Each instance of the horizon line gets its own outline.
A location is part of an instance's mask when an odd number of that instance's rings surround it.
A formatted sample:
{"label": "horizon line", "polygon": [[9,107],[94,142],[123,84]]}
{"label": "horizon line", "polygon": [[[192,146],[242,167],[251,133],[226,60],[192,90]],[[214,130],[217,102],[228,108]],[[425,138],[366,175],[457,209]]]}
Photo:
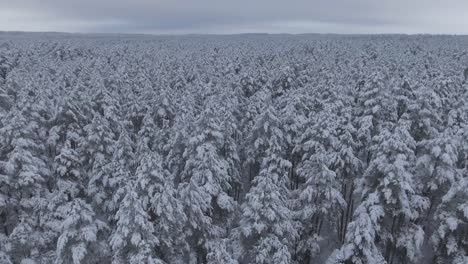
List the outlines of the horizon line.
{"label": "horizon line", "polygon": [[310,35],[320,35],[365,36],[377,36],[381,35],[386,36],[468,36],[468,33],[426,33],[422,32],[418,33],[348,33],[336,33],[332,32],[324,33],[308,32],[300,33],[278,32],[274,33],[266,32],[250,32],[228,33],[153,33],[131,32],[84,32],[76,31],[78,32],[56,31],[29,31],[7,30],[0,30],[0,34],[53,34],[76,35],[109,35],[152,36],[226,36],[249,35],[289,35],[293,36]]}

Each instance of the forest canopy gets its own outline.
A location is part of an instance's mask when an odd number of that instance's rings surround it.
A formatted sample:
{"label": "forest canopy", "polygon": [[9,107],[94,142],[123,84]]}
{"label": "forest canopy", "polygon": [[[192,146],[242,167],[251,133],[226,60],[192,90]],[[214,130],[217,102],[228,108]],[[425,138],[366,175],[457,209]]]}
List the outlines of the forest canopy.
{"label": "forest canopy", "polygon": [[36,34],[2,34],[0,38],[0,263],[195,263],[337,263],[373,264],[386,263],[468,263],[468,38],[452,36],[356,35],[283,35],[182,36]]}

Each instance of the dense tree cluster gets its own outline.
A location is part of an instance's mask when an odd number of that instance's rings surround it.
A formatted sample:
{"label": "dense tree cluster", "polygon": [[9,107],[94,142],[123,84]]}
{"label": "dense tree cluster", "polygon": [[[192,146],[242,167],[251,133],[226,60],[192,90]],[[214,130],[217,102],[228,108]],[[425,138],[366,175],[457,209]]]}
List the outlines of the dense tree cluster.
{"label": "dense tree cluster", "polygon": [[180,36],[176,37],[76,35],[35,35],[2,33],[0,37],[0,263],[154,263],[326,263],[331,264],[468,263],[468,39],[464,37],[436,36],[349,36],[303,35]]}

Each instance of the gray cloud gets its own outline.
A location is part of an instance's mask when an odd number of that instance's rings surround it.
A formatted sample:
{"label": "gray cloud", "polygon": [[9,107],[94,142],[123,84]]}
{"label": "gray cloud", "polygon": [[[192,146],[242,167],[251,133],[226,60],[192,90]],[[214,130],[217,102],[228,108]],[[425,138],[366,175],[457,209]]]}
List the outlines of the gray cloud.
{"label": "gray cloud", "polygon": [[411,0],[290,0],[286,1],[272,0],[238,0],[234,1],[216,0],[64,0],[0,0],[0,30],[47,31],[91,32],[157,33],[169,34],[176,33],[207,33],[278,32],[301,33],[309,32],[328,33],[427,33],[468,34],[468,0]]}

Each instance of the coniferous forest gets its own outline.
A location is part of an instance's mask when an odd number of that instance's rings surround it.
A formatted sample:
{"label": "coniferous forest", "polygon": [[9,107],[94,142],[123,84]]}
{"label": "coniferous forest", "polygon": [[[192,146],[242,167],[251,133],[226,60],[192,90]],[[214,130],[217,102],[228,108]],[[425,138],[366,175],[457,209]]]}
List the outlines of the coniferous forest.
{"label": "coniferous forest", "polygon": [[405,264],[468,264],[468,37],[413,35],[276,35],[196,36],[98,35],[0,33],[0,264],[87,263],[177,263],[250,263]]}

